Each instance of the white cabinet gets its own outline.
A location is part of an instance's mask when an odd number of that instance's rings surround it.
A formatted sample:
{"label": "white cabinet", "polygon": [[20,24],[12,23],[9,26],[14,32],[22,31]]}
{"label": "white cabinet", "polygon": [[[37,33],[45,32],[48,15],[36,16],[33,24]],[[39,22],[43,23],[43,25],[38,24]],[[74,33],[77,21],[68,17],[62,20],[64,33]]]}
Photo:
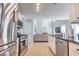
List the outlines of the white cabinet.
{"label": "white cabinet", "polygon": [[79,45],[75,44],[76,43],[69,42],[69,56],[79,56]]}
{"label": "white cabinet", "polygon": [[48,39],[49,45],[54,54],[56,55],[56,47],[55,38],[51,36],[49,36]]}
{"label": "white cabinet", "polygon": [[69,50],[69,56],[79,56],[79,54],[78,54],[71,50]]}
{"label": "white cabinet", "polygon": [[79,19],[79,4],[77,3],[74,3],[70,4],[70,9],[69,7],[70,12],[69,17],[70,15],[70,20],[72,21],[77,20],[78,17]]}

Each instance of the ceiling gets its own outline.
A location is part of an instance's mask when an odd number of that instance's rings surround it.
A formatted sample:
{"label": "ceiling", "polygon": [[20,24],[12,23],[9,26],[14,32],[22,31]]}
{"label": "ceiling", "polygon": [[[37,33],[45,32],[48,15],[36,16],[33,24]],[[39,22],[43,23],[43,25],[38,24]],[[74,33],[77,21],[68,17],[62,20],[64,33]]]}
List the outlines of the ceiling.
{"label": "ceiling", "polygon": [[38,12],[36,12],[36,3],[19,3],[18,6],[19,4],[19,9],[18,9],[20,14],[26,19],[32,19],[39,18],[37,19],[44,18],[68,18],[69,16],[69,4],[65,3],[55,3],[57,4],[53,3],[40,3],[40,11]]}

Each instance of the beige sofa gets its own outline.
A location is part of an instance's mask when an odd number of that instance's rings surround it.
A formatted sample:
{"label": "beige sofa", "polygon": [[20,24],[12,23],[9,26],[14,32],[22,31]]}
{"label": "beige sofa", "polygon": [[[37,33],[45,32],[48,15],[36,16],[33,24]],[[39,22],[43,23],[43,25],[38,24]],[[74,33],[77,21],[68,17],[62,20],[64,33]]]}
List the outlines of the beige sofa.
{"label": "beige sofa", "polygon": [[48,35],[46,34],[35,34],[33,37],[33,41],[36,42],[47,42],[48,40]]}

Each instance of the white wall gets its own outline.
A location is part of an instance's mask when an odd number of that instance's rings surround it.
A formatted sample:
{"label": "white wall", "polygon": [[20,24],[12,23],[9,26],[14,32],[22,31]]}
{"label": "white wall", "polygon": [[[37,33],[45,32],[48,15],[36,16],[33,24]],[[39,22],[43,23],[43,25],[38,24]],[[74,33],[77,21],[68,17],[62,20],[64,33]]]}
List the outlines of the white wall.
{"label": "white wall", "polygon": [[36,34],[36,30],[37,20],[34,19],[33,22],[33,34]]}
{"label": "white wall", "polygon": [[42,22],[42,32],[46,32],[51,34],[52,32],[52,27],[51,23],[52,19],[43,19]]}
{"label": "white wall", "polygon": [[42,19],[37,19],[36,29],[36,33],[42,33]]}
{"label": "white wall", "polygon": [[32,21],[24,20],[23,25],[23,30],[24,28],[23,33],[28,34],[32,33],[33,32],[32,27]]}
{"label": "white wall", "polygon": [[28,35],[28,40],[29,44],[32,43],[33,43],[33,21],[28,19],[24,20],[23,21],[23,33]]}
{"label": "white wall", "polygon": [[[34,35],[36,33],[44,33],[42,32],[52,33],[52,28],[51,23],[52,19],[39,19],[37,20],[33,20],[33,31]],[[35,31],[36,31],[36,32],[35,33]]]}

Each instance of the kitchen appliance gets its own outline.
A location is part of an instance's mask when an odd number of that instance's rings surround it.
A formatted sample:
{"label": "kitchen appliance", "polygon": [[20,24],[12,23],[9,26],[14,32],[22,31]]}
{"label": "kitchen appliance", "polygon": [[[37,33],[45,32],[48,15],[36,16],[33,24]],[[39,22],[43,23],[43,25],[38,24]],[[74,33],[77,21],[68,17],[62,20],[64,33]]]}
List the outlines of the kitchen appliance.
{"label": "kitchen appliance", "polygon": [[58,37],[66,38],[66,30],[65,25],[61,25],[63,26],[57,27],[55,29],[55,35]]}
{"label": "kitchen appliance", "polygon": [[72,40],[78,42],[79,42],[79,20],[78,20],[71,22],[71,26],[72,28],[71,27],[72,33]]}
{"label": "kitchen appliance", "polygon": [[28,45],[28,35],[24,34],[17,34],[18,40],[18,49],[19,47],[18,52],[19,57],[20,56],[24,50],[25,49],[27,49]]}
{"label": "kitchen appliance", "polygon": [[18,19],[17,28],[17,32],[18,44],[18,54],[19,56],[23,54],[21,53],[24,51],[25,47],[27,51],[28,43],[28,35],[27,34],[23,34],[23,22],[19,20]]}
{"label": "kitchen appliance", "polygon": [[[1,46],[2,48],[2,45],[4,49],[3,50],[0,54],[1,55],[17,55],[15,54],[16,52],[16,35],[17,37],[16,32],[16,23],[11,19],[8,24],[7,28],[3,30],[3,38],[5,35],[4,34],[6,30],[6,37],[4,38],[3,39],[4,42],[3,43]],[[4,26],[5,26],[5,25],[4,24]],[[7,49],[7,50],[6,51],[6,49]]]}
{"label": "kitchen appliance", "polygon": [[[16,55],[16,39],[17,39],[17,34],[16,34],[17,33],[16,30],[17,28],[16,28],[16,21],[15,21],[15,17],[14,17],[15,16],[15,12],[13,11],[14,9],[12,9],[12,7],[14,7],[15,4],[9,4],[6,10],[4,10],[5,9],[5,6],[3,5],[3,18],[2,19],[1,29],[3,30],[1,31],[2,34],[1,34],[1,42],[0,42],[1,44],[0,44],[0,56],[15,56]],[[7,9],[8,9],[8,7],[11,7],[11,9],[9,9],[9,11]],[[7,10],[7,13],[5,13],[6,11]],[[11,6],[12,6],[12,7]]]}
{"label": "kitchen appliance", "polygon": [[63,41],[65,40],[61,38],[56,38],[56,56],[68,56],[68,48],[67,41]]}
{"label": "kitchen appliance", "polygon": [[56,27],[55,29],[55,33],[61,33],[61,27]]}
{"label": "kitchen appliance", "polygon": [[[3,43],[2,36],[2,24],[3,12],[3,5],[4,4],[0,3],[0,45],[4,44]],[[3,47],[0,47],[0,51],[3,50]]]}
{"label": "kitchen appliance", "polygon": [[3,7],[1,2],[0,5],[0,35],[1,33],[1,29],[2,19]]}

